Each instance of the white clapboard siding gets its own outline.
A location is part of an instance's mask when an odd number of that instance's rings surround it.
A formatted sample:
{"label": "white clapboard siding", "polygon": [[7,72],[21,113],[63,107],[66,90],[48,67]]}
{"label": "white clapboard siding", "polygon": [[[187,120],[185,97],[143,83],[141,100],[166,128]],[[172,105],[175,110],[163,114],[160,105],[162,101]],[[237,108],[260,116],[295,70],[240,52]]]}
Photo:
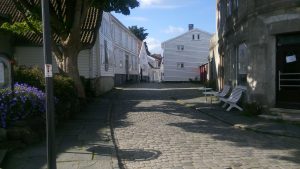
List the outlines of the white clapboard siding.
{"label": "white clapboard siding", "polygon": [[112,27],[113,40],[112,38],[113,43],[113,47],[114,51],[113,50],[114,60],[114,73],[117,74],[126,74],[126,69],[125,71],[126,65],[126,55],[128,55],[128,60],[129,74],[136,75],[140,74],[139,73],[139,60],[138,56],[139,54],[138,47],[141,42],[133,33],[116,18],[112,15],[110,15],[111,17],[112,24],[111,24],[113,28]]}
{"label": "white clapboard siding", "polygon": [[130,54],[129,57],[129,74],[133,75],[137,75],[139,74],[138,63],[138,57],[136,55]]}
{"label": "white clapboard siding", "polygon": [[[169,40],[162,43],[163,52],[163,56],[164,78],[163,76],[164,81],[188,81],[191,79],[199,78],[200,73],[199,72],[199,66],[208,63],[209,47],[210,42],[211,34],[197,29],[193,29],[175,38]],[[184,45],[184,50],[178,50],[177,47],[179,45]],[[184,63],[184,68],[178,68],[177,65],[179,63]],[[198,34],[201,37],[198,40]],[[194,34],[194,39],[192,38]]]}
{"label": "white clapboard siding", "polygon": [[[113,45],[111,40],[101,35],[100,36],[100,58],[101,62],[100,67],[100,76],[114,76],[114,62],[113,49]],[[108,63],[108,68],[109,69],[105,70],[105,47],[104,43],[105,39],[107,41]]]}
{"label": "white clapboard siding", "polygon": [[115,59],[115,74],[125,74],[125,52],[120,48],[116,46],[115,47],[114,53]]}
{"label": "white clapboard siding", "polygon": [[90,76],[90,72],[94,71],[93,70],[91,65],[90,67],[90,58],[91,54],[89,53],[92,51],[88,50],[84,50],[80,52],[78,56],[78,67],[80,76],[84,76],[86,78],[93,78]]}
{"label": "white clapboard siding", "polygon": [[[43,69],[44,69],[44,59],[43,48],[41,47],[25,47],[17,46],[16,48],[15,46],[15,51],[14,56],[16,60],[18,65],[33,66],[37,66]],[[56,62],[54,57],[52,57],[53,68],[53,72],[58,74],[58,70]]]}
{"label": "white clapboard siding", "polygon": [[[100,46],[99,44],[95,44],[99,47],[100,55],[100,76],[106,76],[113,77],[114,75],[114,66],[115,60],[114,62],[113,47],[113,40],[112,42],[113,37],[113,33],[111,15],[110,13],[104,12],[103,15],[101,27],[99,32],[100,40]],[[104,41],[108,42],[107,43],[108,64],[108,68],[106,71],[105,66],[105,43]]]}
{"label": "white clapboard siding", "polygon": [[146,50],[145,45],[143,42],[142,44],[139,56],[139,69],[142,69],[142,72],[143,76],[149,76],[149,67],[150,69],[148,62],[149,55],[148,57]]}
{"label": "white clapboard siding", "polygon": [[[35,66],[37,66],[43,69],[44,67],[44,63],[43,48],[41,47],[15,47],[15,58],[17,62],[18,65]],[[84,50],[79,53],[78,58],[78,66],[80,75],[85,77],[88,78],[90,77],[90,65],[89,61],[90,55],[90,51],[88,50]],[[53,71],[54,73],[58,73],[58,69],[56,61],[54,57],[55,56],[52,57]]]}

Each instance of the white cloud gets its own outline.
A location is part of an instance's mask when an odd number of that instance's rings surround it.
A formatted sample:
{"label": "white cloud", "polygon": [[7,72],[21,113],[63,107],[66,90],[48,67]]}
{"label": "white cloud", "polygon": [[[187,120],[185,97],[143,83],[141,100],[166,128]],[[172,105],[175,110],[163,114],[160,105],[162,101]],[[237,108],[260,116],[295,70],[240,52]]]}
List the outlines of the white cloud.
{"label": "white cloud", "polygon": [[141,0],[139,1],[140,3],[140,7],[143,8],[149,8],[166,9],[173,9],[182,7],[184,5],[178,5],[178,2],[177,2],[173,0]]}
{"label": "white cloud", "polygon": [[147,39],[145,40],[147,43],[149,51],[153,54],[155,53],[160,54],[162,50],[161,47],[161,41],[152,37],[147,37]]}
{"label": "white cloud", "polygon": [[148,21],[148,18],[143,17],[139,17],[129,16],[125,18],[128,20],[138,21],[145,22],[143,21]]}
{"label": "white cloud", "polygon": [[169,26],[168,27],[168,28],[163,31],[164,33],[171,34],[180,34],[186,31],[185,30],[185,29],[181,27]]}
{"label": "white cloud", "polygon": [[161,4],[162,0],[140,0],[140,3],[141,7],[147,7],[148,6]]}

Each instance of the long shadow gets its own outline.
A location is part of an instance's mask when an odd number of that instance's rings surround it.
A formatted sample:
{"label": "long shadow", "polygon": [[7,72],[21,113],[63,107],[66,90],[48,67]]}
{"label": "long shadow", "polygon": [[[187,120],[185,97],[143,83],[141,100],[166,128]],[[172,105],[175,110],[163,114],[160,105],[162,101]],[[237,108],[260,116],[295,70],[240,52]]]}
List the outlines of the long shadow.
{"label": "long shadow", "polygon": [[[56,128],[56,142],[57,168],[64,168],[63,163],[73,163],[75,169],[78,164],[78,161],[92,161],[97,155],[106,156],[110,161],[110,156],[114,155],[114,146],[112,146],[108,117],[110,106],[110,100],[114,97],[114,93],[109,93],[99,98],[95,98],[95,100],[89,103],[89,104],[84,111],[77,114],[71,119],[62,124]],[[2,167],[6,169],[38,169],[45,168],[47,161],[46,145],[45,140],[38,144],[26,147],[26,148],[17,150],[10,153]],[[110,146],[110,149],[99,149],[99,147],[106,148]]]}
{"label": "long shadow", "polygon": [[[129,112],[134,113],[144,112],[150,113],[155,112],[159,112],[176,116],[186,117],[193,120],[195,122],[170,123],[167,125],[180,128],[187,132],[207,134],[216,140],[230,142],[233,146],[240,147],[251,147],[263,150],[290,150],[292,153],[285,155],[280,154],[269,156],[271,158],[294,162],[295,163],[300,164],[300,142],[299,140],[277,136],[268,135],[257,133],[250,131],[245,131],[231,127],[231,126],[215,120],[210,117],[195,110],[179,105],[172,100],[173,97],[183,100],[196,98],[202,95],[201,91],[194,89],[189,90],[184,87],[181,89],[171,90],[143,90],[146,88],[141,85],[140,90],[127,90],[119,89],[119,94],[117,100],[119,103],[120,107],[114,114],[114,116],[116,127],[126,127],[126,125],[121,125],[120,121],[128,125],[134,125],[133,122],[129,122],[127,117]],[[157,101],[161,100],[164,102],[158,106],[146,107],[148,106],[140,106],[141,102],[150,101],[152,100]],[[212,105],[202,103],[197,106],[209,107]],[[159,88],[164,89],[164,85]],[[126,104],[128,106],[120,106]],[[124,107],[128,107],[125,110]]]}
{"label": "long shadow", "polygon": [[[139,149],[119,149],[118,152],[120,154],[118,154],[122,160],[131,161],[147,161],[157,159],[161,154],[161,152],[156,150],[149,149],[145,150]],[[96,145],[87,149],[87,151],[91,152],[95,155],[99,155],[110,156],[112,151],[115,151],[114,148],[115,147],[103,145]]]}

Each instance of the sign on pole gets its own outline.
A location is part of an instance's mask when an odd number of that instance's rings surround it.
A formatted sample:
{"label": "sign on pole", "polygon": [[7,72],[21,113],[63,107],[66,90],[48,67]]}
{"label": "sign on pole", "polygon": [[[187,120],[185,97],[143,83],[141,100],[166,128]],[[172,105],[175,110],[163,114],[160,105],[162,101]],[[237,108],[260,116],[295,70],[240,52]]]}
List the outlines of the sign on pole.
{"label": "sign on pole", "polygon": [[45,87],[46,95],[46,117],[47,149],[47,168],[50,169],[56,169],[56,162],[55,141],[55,121],[54,114],[55,116],[54,105],[53,88],[52,67],[52,63],[51,42],[51,36],[49,6],[49,1],[51,0],[41,0],[42,4],[42,12],[43,34],[43,48],[45,64],[45,75],[46,89]]}

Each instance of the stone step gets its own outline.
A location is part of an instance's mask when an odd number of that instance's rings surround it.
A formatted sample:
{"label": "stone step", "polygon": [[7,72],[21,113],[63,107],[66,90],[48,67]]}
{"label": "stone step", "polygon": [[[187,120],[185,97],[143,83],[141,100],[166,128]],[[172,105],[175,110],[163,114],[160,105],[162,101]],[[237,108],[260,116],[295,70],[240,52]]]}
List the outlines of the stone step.
{"label": "stone step", "polygon": [[259,116],[259,117],[269,120],[282,120],[282,117],[281,116],[277,116],[273,114],[262,114],[260,115]]}
{"label": "stone step", "polygon": [[258,116],[265,119],[274,120],[280,120],[292,122],[300,122],[300,110],[289,109],[277,108],[271,108],[269,112],[270,113],[264,114]]}
{"label": "stone step", "polygon": [[300,114],[300,110],[296,109],[291,109],[277,108],[272,108],[271,107],[270,112],[275,113],[277,113],[284,114],[282,113],[287,114]]}

